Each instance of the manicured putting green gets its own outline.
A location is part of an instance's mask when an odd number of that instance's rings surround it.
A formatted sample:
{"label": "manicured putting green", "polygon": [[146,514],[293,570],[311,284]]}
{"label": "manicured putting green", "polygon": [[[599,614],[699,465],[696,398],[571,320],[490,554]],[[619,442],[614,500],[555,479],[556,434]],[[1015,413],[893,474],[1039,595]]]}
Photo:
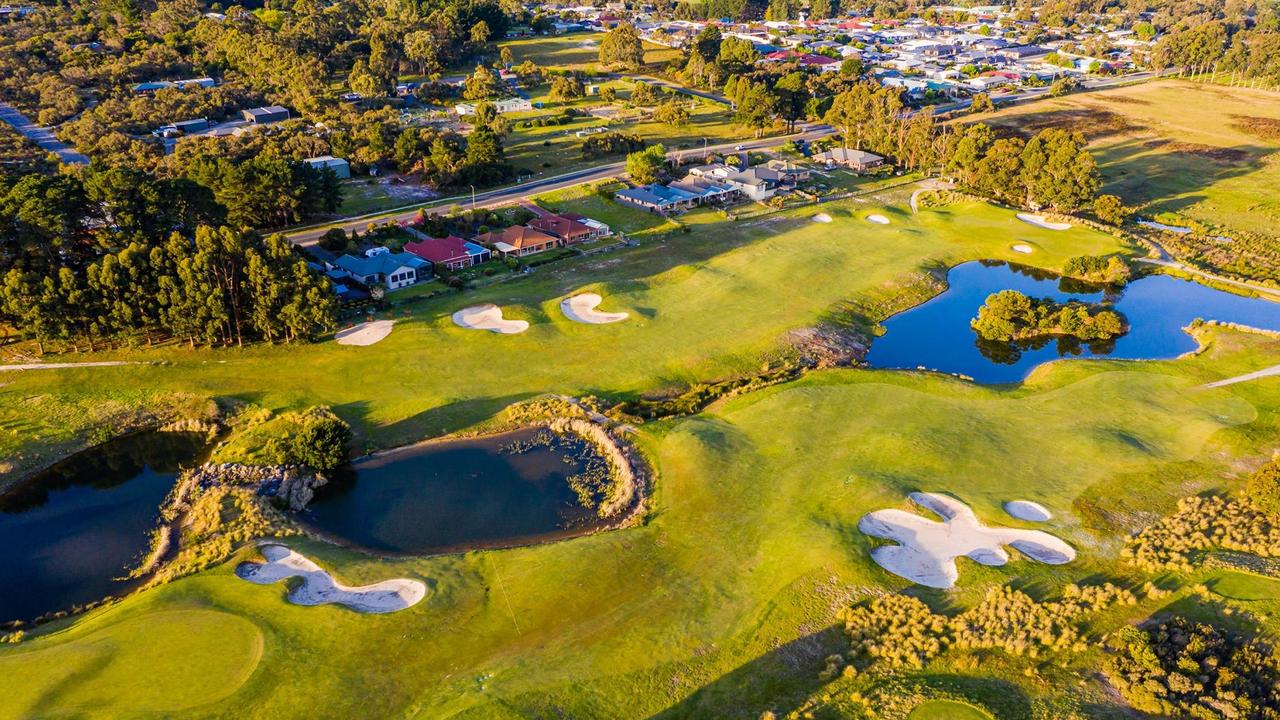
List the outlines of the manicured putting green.
{"label": "manicured putting green", "polygon": [[993,720],[991,715],[971,705],[962,702],[947,700],[929,700],[915,707],[908,716],[908,720]]}
{"label": "manicured putting green", "polygon": [[43,716],[93,716],[105,707],[128,708],[136,712],[174,713],[216,701],[231,695],[249,678],[263,654],[263,635],[252,622],[229,613],[207,610],[176,610],[136,616],[49,648],[37,643],[29,650],[0,658],[0,717],[26,717],[37,709]]}
{"label": "manicured putting green", "polygon": [[1213,592],[1227,598],[1245,601],[1272,600],[1280,600],[1280,580],[1238,571],[1225,571],[1209,581],[1207,585]]}

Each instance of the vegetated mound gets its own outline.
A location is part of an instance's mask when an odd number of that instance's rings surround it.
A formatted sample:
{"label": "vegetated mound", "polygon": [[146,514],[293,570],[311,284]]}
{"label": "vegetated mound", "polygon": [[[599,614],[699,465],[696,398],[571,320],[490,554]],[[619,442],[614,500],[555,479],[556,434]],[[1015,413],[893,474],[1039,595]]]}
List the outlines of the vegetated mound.
{"label": "vegetated mound", "polygon": [[1017,342],[1049,337],[1071,337],[1084,341],[1110,340],[1124,334],[1128,329],[1124,316],[1104,304],[1092,305],[1076,301],[1060,302],[1045,298],[1031,298],[1015,290],[1005,290],[989,296],[970,325],[982,340],[996,342]]}
{"label": "vegetated mound", "polygon": [[1273,720],[1280,718],[1280,661],[1266,643],[1214,625],[1176,616],[1137,627],[1127,626],[1116,632],[1109,642],[1118,651],[1105,664],[1106,676],[1134,708],[1142,712],[1171,717],[1242,718]]}
{"label": "vegetated mound", "polygon": [[1233,114],[1229,117],[1236,121],[1230,126],[1234,129],[1261,139],[1271,141],[1280,141],[1280,118],[1263,117]]}
{"label": "vegetated mound", "polygon": [[992,121],[998,125],[999,135],[1009,136],[1016,135],[1028,139],[1045,129],[1061,129],[1073,132],[1080,132],[1090,141],[1109,136],[1141,129],[1123,115],[1097,105],[1090,105],[1086,107],[1073,107],[1024,115],[1018,115],[1011,119],[1017,123],[1004,124],[1001,117]]}

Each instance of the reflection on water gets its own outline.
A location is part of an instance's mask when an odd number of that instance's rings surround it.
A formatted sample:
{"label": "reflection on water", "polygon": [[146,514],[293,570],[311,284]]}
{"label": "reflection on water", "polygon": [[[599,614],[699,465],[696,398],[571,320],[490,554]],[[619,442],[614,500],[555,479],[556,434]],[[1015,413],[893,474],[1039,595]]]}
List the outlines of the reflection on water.
{"label": "reflection on water", "polygon": [[[867,358],[870,365],[883,368],[924,368],[965,375],[985,383],[1016,382],[1026,377],[1035,366],[1060,357],[1110,357],[1122,359],[1170,359],[1196,348],[1195,340],[1182,330],[1195,319],[1215,320],[1280,331],[1280,303],[1234,295],[1191,282],[1159,274],[1134,281],[1122,289],[1101,287],[1059,277],[1043,271],[994,262],[969,262],[950,270],[948,291],[922,305],[888,319],[884,324],[886,333],[874,341]],[[1108,341],[1085,343],[1073,338],[1041,338],[1013,345],[981,341],[968,325],[990,294],[1011,288],[1032,297],[1053,299],[1057,301],[1110,302],[1125,316],[1131,328],[1126,335]]]}
{"label": "reflection on water", "polygon": [[0,497],[0,589],[0,620],[29,620],[43,614],[93,602],[126,589],[128,584],[118,581],[148,548],[149,534],[156,525],[159,507],[169,492],[181,467],[196,464],[205,444],[204,435],[181,433],[143,433],[111,442],[76,455]]}

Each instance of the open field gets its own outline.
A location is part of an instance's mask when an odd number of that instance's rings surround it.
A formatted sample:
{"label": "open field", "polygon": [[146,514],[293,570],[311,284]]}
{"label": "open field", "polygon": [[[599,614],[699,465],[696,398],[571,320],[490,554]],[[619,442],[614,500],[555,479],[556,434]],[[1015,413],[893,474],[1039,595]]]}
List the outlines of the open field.
{"label": "open field", "polygon": [[1146,215],[1174,225],[1200,224],[1206,233],[1235,238],[1238,246],[1206,247],[1191,257],[1202,256],[1210,263],[1238,273],[1247,272],[1248,261],[1236,268],[1226,257],[1249,244],[1242,234],[1253,235],[1256,245],[1271,247],[1269,264],[1274,265],[1280,238],[1280,196],[1274,190],[1280,182],[1280,106],[1275,93],[1174,80],[1168,80],[1029,103],[977,119],[995,125],[1030,133],[1044,127],[1062,127],[1084,132],[1105,178],[1102,192],[1116,194]]}
{"label": "open field", "polygon": [[[681,219],[692,231],[643,240],[639,247],[538,269],[527,278],[425,301],[395,313],[396,331],[373,347],[349,347],[332,344],[208,351],[177,346],[150,352],[122,352],[88,359],[149,359],[163,364],[26,373],[0,388],[0,457],[12,458],[12,470],[39,462],[75,436],[85,437],[108,409],[163,405],[175,394],[232,398],[277,410],[320,404],[332,405],[370,447],[398,444],[468,426],[514,401],[547,392],[624,396],[665,390],[757,369],[762,361],[788,354],[792,332],[832,318],[844,301],[866,296],[878,302],[891,300],[900,287],[918,280],[923,271],[977,258],[1018,259],[1010,245],[1027,239],[1046,249],[1034,261],[1048,268],[1058,268],[1068,257],[1117,251],[1115,238],[1082,228],[1066,232],[1048,231],[1019,222],[1011,212],[976,203],[911,214],[906,208],[907,189],[886,196],[887,207],[868,202],[823,205],[836,221],[826,225],[811,222],[812,207],[726,226],[718,213],[702,210]],[[518,336],[493,336],[457,328],[449,318],[456,309],[487,302],[501,306],[507,319],[530,321],[530,330]],[[599,291],[613,311],[630,313],[633,321],[606,327],[586,327],[565,318],[558,308],[564,296],[585,291]],[[863,222],[861,214],[876,211],[894,218],[893,225],[881,226]]]}
{"label": "open field", "polygon": [[[517,39],[501,42],[499,47],[509,47],[512,51],[514,64],[518,65],[530,59],[539,66],[548,68],[552,67],[586,71],[599,65],[599,44],[605,33],[581,32],[570,34]],[[645,42],[645,62],[649,65],[661,65],[680,55],[679,50]]]}

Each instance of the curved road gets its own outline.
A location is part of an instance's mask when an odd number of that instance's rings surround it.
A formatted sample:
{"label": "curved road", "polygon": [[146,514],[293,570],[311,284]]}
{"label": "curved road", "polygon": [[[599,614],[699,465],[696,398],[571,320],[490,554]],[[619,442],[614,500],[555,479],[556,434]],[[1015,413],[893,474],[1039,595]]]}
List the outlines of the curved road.
{"label": "curved road", "polygon": [[37,126],[18,110],[7,103],[0,102],[0,120],[9,124],[22,135],[46,151],[56,154],[63,163],[85,165],[89,164],[89,158],[57,139],[51,129]]}

